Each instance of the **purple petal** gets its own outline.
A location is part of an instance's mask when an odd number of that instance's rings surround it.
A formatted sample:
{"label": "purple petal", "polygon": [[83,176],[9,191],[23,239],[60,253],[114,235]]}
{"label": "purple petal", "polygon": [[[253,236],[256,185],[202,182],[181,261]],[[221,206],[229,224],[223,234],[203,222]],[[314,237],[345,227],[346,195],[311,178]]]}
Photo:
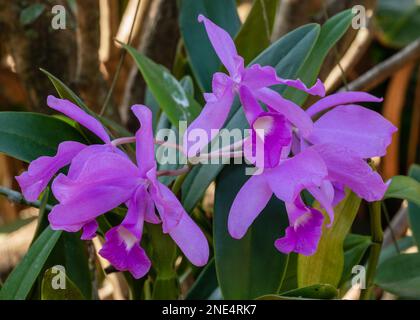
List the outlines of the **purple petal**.
{"label": "purple petal", "polygon": [[100,138],[106,143],[110,143],[110,138],[106,131],[100,122],[92,116],[88,114],[71,102],[67,100],[63,99],[59,99],[55,97],[50,95],[47,99],[47,103],[49,107],[53,109],[62,113],[68,117],[74,120],[95,134]]}
{"label": "purple petal", "polygon": [[140,247],[138,239],[122,226],[117,226],[108,231],[105,236],[106,240],[102,248],[99,252],[99,254],[110,262],[117,270],[124,271],[128,271],[132,274],[134,278],[138,279],[144,276],[149,270],[151,266],[151,262],[144,250]]}
{"label": "purple petal", "polygon": [[277,76],[275,68],[268,66],[262,66],[258,64],[254,64],[244,70],[243,75],[242,84],[247,86],[251,89],[257,89],[271,86],[281,84],[289,86],[306,92],[313,95],[325,96],[325,88],[322,82],[318,79],[315,85],[309,88],[299,79],[295,80],[283,79]]}
{"label": "purple petal", "polygon": [[362,158],[368,158],[376,156],[382,156],[386,154],[386,150],[392,140],[392,134],[398,130],[395,126],[378,113],[357,105],[347,105],[343,106],[339,106],[328,112],[315,122],[312,134],[307,138],[311,143],[316,144],[329,143],[338,144],[352,150],[354,154]]}
{"label": "purple petal", "polygon": [[307,114],[312,117],[318,113],[328,109],[335,106],[340,105],[356,103],[363,102],[380,102],[384,100],[364,92],[341,92],[343,93],[338,93],[330,95],[320,100],[311,106],[306,110]]}
{"label": "purple petal", "polygon": [[273,194],[267,182],[264,174],[252,176],[242,187],[236,196],[229,213],[228,222],[228,229],[231,236],[236,239],[239,239],[243,237],[253,222],[265,207]]}
{"label": "purple petal", "polygon": [[214,93],[207,95],[207,101],[201,113],[191,124],[186,131],[183,138],[184,152],[190,157],[196,156],[198,152],[202,150],[218,134],[218,130],[222,128],[229,114],[232,103],[234,98],[234,94],[232,82],[228,79],[220,74],[215,74],[213,78],[213,89]]}
{"label": "purple petal", "polygon": [[169,231],[169,234],[176,243],[181,250],[185,255],[194,265],[199,266],[203,266],[207,263],[209,256],[209,248],[207,240],[205,236],[201,230],[189,216],[184,210],[181,219],[177,225]]}
{"label": "purple petal", "polygon": [[97,230],[98,228],[98,224],[96,220],[92,220],[83,226],[83,232],[81,236],[81,239],[84,240],[92,240],[96,235]]}
{"label": "purple petal", "polygon": [[281,163],[278,167],[268,170],[263,174],[267,175],[267,180],[272,190],[278,198],[286,202],[293,202],[302,190],[309,187],[320,186],[325,178],[327,177],[327,168],[322,158],[314,150],[306,149],[297,155]]}
{"label": "purple petal", "polygon": [[245,86],[241,86],[239,90],[239,95],[244,111],[244,112],[249,124],[252,125],[252,124],[263,111],[264,111],[249,89]]}
{"label": "purple petal", "polygon": [[234,78],[239,75],[243,68],[243,60],[238,54],[234,43],[229,33],[224,30],[215,24],[204,16],[200,14],[198,17],[198,21],[204,23],[209,39],[216,53],[221,61],[228,71],[230,75]]}
{"label": "purple petal", "polygon": [[334,220],[333,201],[334,203],[334,188],[331,182],[327,180],[324,180],[321,185],[320,187],[309,187],[308,190],[325,210],[327,213],[329,217],[329,223],[327,227],[331,226]]}
{"label": "purple petal", "polygon": [[152,124],[152,112],[146,106],[140,105],[134,105],[131,109],[138,119],[141,125],[140,129],[136,133],[136,153],[137,163],[140,169],[141,175],[145,176],[148,171],[153,168],[156,167],[154,147],[154,140]]}
{"label": "purple petal", "polygon": [[322,234],[322,226],[324,217],[323,217],[322,213],[315,209],[308,208],[305,212],[300,215],[292,225],[286,228],[285,237],[275,240],[275,247],[281,252],[288,254],[291,252],[295,252],[307,256],[312,255],[316,252],[320,238]]}
{"label": "purple petal", "polygon": [[310,148],[316,150],[324,160],[328,168],[328,176],[331,181],[348,187],[356,193],[360,197],[368,201],[377,201],[382,199],[387,188],[380,175],[369,166],[366,161],[355,155],[353,151],[346,148],[340,145],[332,144],[323,144],[321,145],[317,145]]}
{"label": "purple petal", "polygon": [[306,113],[303,109],[302,109],[296,104],[288,100],[283,98],[279,93],[267,88],[263,88],[258,90],[254,92],[255,97],[260,100],[264,103],[268,105],[271,109],[285,116],[287,120],[297,127],[302,135],[305,136],[311,133],[313,127],[313,123],[310,117]]}
{"label": "purple petal", "polygon": [[36,201],[41,192],[45,189],[49,182],[57,172],[59,170],[70,163],[74,157],[86,147],[86,145],[77,142],[67,141],[61,143],[58,147],[56,155],[52,157],[47,156],[43,156],[31,162],[27,171],[16,177],[25,198],[30,201]]}

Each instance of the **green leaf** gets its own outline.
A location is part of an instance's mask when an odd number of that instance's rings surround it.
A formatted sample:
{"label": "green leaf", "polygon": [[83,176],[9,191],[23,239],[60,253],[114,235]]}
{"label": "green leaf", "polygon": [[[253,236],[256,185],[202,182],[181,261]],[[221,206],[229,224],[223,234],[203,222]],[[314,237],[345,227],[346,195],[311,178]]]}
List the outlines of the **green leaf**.
{"label": "green leaf", "polygon": [[245,166],[232,165],[226,167],[219,176],[216,186],[215,198],[214,231],[214,246],[217,275],[222,294],[225,299],[253,299],[265,294],[277,293],[281,284],[287,263],[287,255],[282,254],[275,249],[274,242],[281,235],[280,231],[284,229],[288,223],[287,215],[283,203],[277,199],[273,198],[252,225],[245,236],[239,240],[233,239],[228,232],[227,227],[228,215],[233,201],[239,190],[249,177],[245,176]]}
{"label": "green leaf", "polygon": [[420,21],[420,3],[415,0],[402,0],[398,1],[392,0],[382,0],[378,2],[378,7],[375,15],[377,28],[379,32],[378,33],[383,42],[391,47],[400,48],[405,46],[414,41],[419,37]]}
{"label": "green leaf", "polygon": [[82,135],[77,130],[66,123],[54,117],[34,113],[22,112],[0,112],[0,152],[5,153],[20,160],[28,162],[32,161],[40,156],[51,156],[56,153],[58,146],[61,142],[70,140],[84,142]]}
{"label": "green leaf", "polygon": [[210,91],[212,77],[215,72],[219,71],[221,63],[214,50],[209,40],[203,24],[197,21],[198,15],[202,14],[227,31],[234,38],[240,27],[240,22],[236,8],[236,4],[234,0],[181,0],[180,13],[179,21],[181,34],[183,38],[185,47],[188,54],[192,70],[199,85],[203,91]]}
{"label": "green leaf", "polygon": [[19,264],[7,278],[0,292],[0,300],[22,300],[26,298],[45,263],[61,234],[61,231],[53,231],[49,226],[34,243]]}
{"label": "green leaf", "polygon": [[338,292],[336,288],[328,284],[317,284],[292,290],[282,293],[281,296],[294,297],[302,298],[317,299],[332,299],[338,296]]}
{"label": "green leaf", "polygon": [[193,98],[193,97],[187,94],[180,83],[173,77],[167,69],[162,66],[157,64],[130,46],[124,45],[125,49],[128,51],[135,61],[147,84],[149,89],[158,103],[160,107],[168,117],[172,124],[178,127],[179,125],[179,121],[186,121],[189,123],[199,115],[201,108],[197,102]]}
{"label": "green leaf", "polygon": [[344,251],[344,263],[342,275],[341,279],[340,284],[341,285],[351,277],[353,267],[360,264],[365,254],[372,243],[370,236],[365,236],[354,234],[348,234],[345,239],[343,247]]}
{"label": "green leaf", "polygon": [[[420,246],[420,205],[418,202],[414,201],[409,201],[408,204],[408,213],[409,221],[413,235],[414,238],[418,246],[419,244]],[[418,165],[412,165],[409,171],[409,176],[416,180],[416,181],[420,183],[420,166]],[[420,198],[419,194],[417,199]]]}
{"label": "green leaf", "polygon": [[[45,272],[42,282],[41,289],[41,300],[83,300],[85,299],[79,288],[68,278],[66,274],[61,275],[59,269],[58,272],[53,272],[55,271],[52,267]],[[52,284],[57,285],[58,283],[58,287],[54,288]]]}
{"label": "green leaf", "polygon": [[387,260],[380,265],[377,270],[375,280],[375,284],[387,291],[401,297],[408,298],[420,298],[420,254],[416,253],[417,254],[401,254]]}
{"label": "green leaf", "polygon": [[384,199],[393,198],[403,199],[410,201],[415,204],[420,205],[420,182],[411,177],[403,176],[395,176],[391,179],[391,183],[388,188],[385,194]]}
{"label": "green leaf", "polygon": [[0,227],[0,236],[3,234],[8,234],[18,230],[23,227],[37,219],[34,217],[29,217],[31,218],[18,219],[8,224],[2,225]]}
{"label": "green leaf", "polygon": [[271,36],[275,15],[277,8],[278,0],[254,0],[251,10],[247,18],[235,39],[235,43],[237,48],[238,54],[244,58],[245,64],[247,64],[266,48],[271,44]]}
{"label": "green leaf", "polygon": [[344,240],[348,233],[358,211],[361,201],[354,193],[348,192],[346,198],[339,203],[334,209],[334,224],[327,229],[324,222],[323,232],[316,253],[311,256],[307,256],[299,255],[298,260],[298,283],[299,287],[303,287],[319,283],[328,284],[337,287],[341,279],[344,266],[344,251],[343,246]]}
{"label": "green leaf", "polygon": [[[324,60],[329,52],[337,42],[345,33],[351,24],[353,17],[352,10],[349,9],[334,16],[323,25],[321,29],[320,35],[309,57],[299,71],[298,76],[306,85],[311,85],[315,83]],[[284,97],[293,101],[302,106],[308,96],[308,94],[293,88],[287,88],[284,93]],[[282,73],[278,74],[283,77]]]}
{"label": "green leaf", "polygon": [[[298,71],[311,51],[319,33],[319,26],[314,24],[310,24],[297,29],[278,40],[258,56],[251,64],[258,63],[262,65],[270,65],[275,67],[277,71],[285,77],[292,78],[298,77]],[[183,186],[183,204],[187,211],[192,210],[210,184],[222,170],[224,165],[212,165],[196,166],[188,176]],[[244,129],[248,127],[243,111],[237,99],[232,106],[231,116],[224,128],[231,129]]]}
{"label": "green leaf", "polygon": [[[391,244],[386,247],[382,249],[378,265],[380,265],[385,261],[400,254],[397,250],[395,245]],[[397,244],[399,251],[403,252],[411,247],[415,246],[416,244],[414,241],[413,237],[409,236],[405,236],[404,238],[398,239],[396,244]]]}
{"label": "green leaf", "polygon": [[46,7],[44,4],[40,3],[36,3],[30,5],[21,11],[20,16],[20,23],[24,26],[28,25],[36,21],[42,14],[45,11]]}
{"label": "green leaf", "polygon": [[186,296],[186,300],[207,300],[218,287],[218,284],[214,259],[212,259],[201,272]]}

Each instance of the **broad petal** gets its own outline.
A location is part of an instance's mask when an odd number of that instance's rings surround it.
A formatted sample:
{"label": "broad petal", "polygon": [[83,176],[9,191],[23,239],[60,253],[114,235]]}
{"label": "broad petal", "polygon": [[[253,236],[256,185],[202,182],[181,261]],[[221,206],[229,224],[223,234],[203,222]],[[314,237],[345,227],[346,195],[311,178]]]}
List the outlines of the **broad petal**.
{"label": "broad petal", "polygon": [[355,155],[353,151],[346,148],[340,145],[332,144],[323,144],[310,147],[318,152],[324,160],[328,168],[328,178],[332,181],[348,187],[356,193],[360,197],[368,201],[377,201],[382,199],[387,188],[380,175],[371,168],[366,161]]}
{"label": "broad petal", "polygon": [[309,116],[312,117],[318,113],[328,109],[335,106],[349,104],[364,102],[380,102],[384,100],[382,98],[378,98],[370,94],[363,92],[342,92],[340,93],[332,94],[318,101],[307,109],[306,111]]}
{"label": "broad petal", "polygon": [[299,221],[292,226],[286,227],[285,237],[275,240],[275,247],[281,252],[288,254],[291,252],[295,252],[304,255],[308,256],[312,255],[316,252],[320,238],[322,234],[323,217],[322,213],[315,209],[308,208],[308,211],[301,216]]}
{"label": "broad petal", "polygon": [[234,43],[229,33],[224,30],[215,24],[204,16],[200,14],[198,17],[198,22],[203,22],[206,29],[207,34],[212,45],[217,55],[232,77],[236,77],[240,72],[243,67],[243,60],[238,54]]}
{"label": "broad petal", "polygon": [[128,271],[132,274],[134,278],[138,279],[144,276],[149,270],[151,266],[151,262],[144,251],[140,246],[137,239],[131,235],[129,231],[122,226],[117,226],[108,231],[105,236],[106,240],[102,248],[99,252],[99,254],[110,262],[117,270],[124,271]]}
{"label": "broad petal", "polygon": [[177,225],[169,231],[169,234],[176,243],[181,250],[185,255],[194,265],[199,266],[204,266],[208,262],[209,254],[209,248],[207,240],[204,234],[196,224],[189,216],[184,210],[181,219]]}
{"label": "broad petal", "polygon": [[306,149],[297,155],[283,162],[277,167],[266,171],[267,179],[272,190],[278,198],[286,202],[293,202],[302,190],[309,187],[320,186],[325,178],[327,177],[327,168],[322,158],[314,150]]}
{"label": "broad petal", "polygon": [[278,77],[275,68],[268,66],[262,66],[258,64],[254,64],[244,70],[243,75],[242,84],[247,86],[252,89],[257,89],[271,86],[281,84],[289,86],[306,92],[312,95],[325,96],[325,88],[322,82],[318,79],[315,85],[309,88],[299,79],[296,80],[284,79]]}
{"label": "broad petal", "polygon": [[398,130],[395,126],[378,113],[357,105],[347,105],[343,106],[339,106],[328,112],[315,122],[312,134],[307,138],[311,143],[316,144],[329,143],[338,144],[352,150],[354,154],[362,158],[368,158],[376,156],[382,156],[386,154],[386,150],[392,140],[392,135]]}
{"label": "broad petal", "polygon": [[136,153],[137,163],[140,169],[141,175],[145,176],[148,171],[152,168],[156,166],[155,157],[154,140],[152,124],[152,112],[146,106],[140,105],[134,105],[131,109],[135,115],[138,119],[141,125],[140,129],[136,133]]}
{"label": "broad petal", "polygon": [[256,98],[260,100],[274,110],[285,116],[288,121],[298,128],[302,136],[306,136],[310,134],[313,127],[313,123],[311,119],[304,110],[294,103],[289,100],[285,99],[278,93],[268,88],[261,88],[263,89],[256,90],[254,94]]}
{"label": "broad petal", "polygon": [[264,174],[253,176],[244,184],[236,196],[229,213],[228,222],[228,229],[231,236],[236,239],[239,239],[243,237],[253,222],[265,207],[269,201],[273,193],[266,181]]}
{"label": "broad petal", "polygon": [[36,201],[41,192],[45,189],[49,182],[57,172],[59,170],[70,163],[74,157],[84,149],[86,145],[77,142],[69,141],[60,143],[56,155],[52,157],[47,156],[43,156],[31,162],[27,171],[16,177],[25,198],[30,201]]}
{"label": "broad petal", "polygon": [[110,138],[106,131],[100,122],[92,116],[88,114],[71,102],[67,100],[63,99],[59,99],[55,97],[50,95],[47,99],[47,103],[49,107],[53,109],[62,113],[68,117],[74,120],[95,134],[100,138],[106,143],[110,143]]}
{"label": "broad petal", "polygon": [[97,230],[99,226],[96,220],[92,220],[83,226],[83,232],[81,236],[81,239],[84,240],[92,240],[96,235]]}
{"label": "broad petal", "polygon": [[[219,84],[218,87],[219,93],[207,97],[207,101],[201,113],[191,124],[187,129],[184,135],[183,140],[184,151],[188,157],[196,156],[198,152],[208,145],[215,136],[217,136],[217,131],[222,128],[229,114],[231,106],[233,102],[234,96],[233,86],[231,82],[226,79],[224,85]],[[216,130],[213,133],[212,130]]]}

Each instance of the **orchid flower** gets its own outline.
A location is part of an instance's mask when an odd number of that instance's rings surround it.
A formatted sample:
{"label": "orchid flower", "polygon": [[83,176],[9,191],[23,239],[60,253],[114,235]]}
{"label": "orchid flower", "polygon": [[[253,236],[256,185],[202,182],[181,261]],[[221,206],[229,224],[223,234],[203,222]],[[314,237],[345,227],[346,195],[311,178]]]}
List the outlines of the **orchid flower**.
{"label": "orchid flower", "polygon": [[[154,141],[152,127],[152,113],[144,106],[132,106],[132,110],[142,125],[136,134],[136,154],[137,166],[127,157],[119,153],[105,152],[91,152],[87,149],[81,152],[73,159],[67,175],[59,174],[52,184],[52,192],[60,204],[54,206],[48,218],[53,229],[74,232],[78,231],[82,226],[94,224],[97,217],[125,203],[128,209],[127,213],[121,224],[110,229],[105,236],[106,240],[100,254],[119,270],[131,272],[136,279],[145,275],[149,270],[151,263],[145,252],[140,246],[144,222],[156,224],[162,221],[163,232],[169,234],[192,263],[198,266],[206,264],[209,254],[209,249],[207,241],[203,233],[185,211],[176,196],[163,184],[157,180],[156,171],[157,166],[154,156]],[[155,213],[155,206],[159,213],[159,218]]]}
{"label": "orchid flower", "polygon": [[[256,97],[277,112],[283,114],[291,122],[305,133],[311,129],[311,120],[303,110],[297,105],[285,99],[279,94],[268,87],[275,85],[281,84],[293,87],[315,95],[324,96],[325,92],[323,84],[318,80],[314,86],[308,89],[301,80],[290,80],[279,78],[276,74],[276,70],[270,66],[262,66],[255,64],[249,67],[245,67],[243,58],[238,55],[234,42],[227,32],[202,15],[198,15],[198,21],[204,23],[209,39],[216,53],[227,70],[228,74],[218,72],[213,75],[212,84],[212,88],[213,92],[204,94],[206,103],[199,117],[194,120],[185,132],[183,142],[188,157],[193,157],[215,137],[217,129],[221,129],[229,114],[236,93],[241,97],[241,88],[245,87]],[[189,133],[196,129],[205,130],[207,139],[202,139],[194,144],[194,148],[190,148]]]}

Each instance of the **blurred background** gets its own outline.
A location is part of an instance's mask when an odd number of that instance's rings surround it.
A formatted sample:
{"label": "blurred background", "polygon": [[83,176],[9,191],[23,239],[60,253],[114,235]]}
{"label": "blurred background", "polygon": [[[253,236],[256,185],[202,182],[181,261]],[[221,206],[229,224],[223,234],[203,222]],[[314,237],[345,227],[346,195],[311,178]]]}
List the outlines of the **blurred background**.
{"label": "blurred background", "polygon": [[[107,104],[107,116],[132,132],[134,123],[128,111],[131,104],[145,102],[146,85],[132,59],[126,56],[118,42],[129,43],[156,62],[165,66],[178,78],[190,72],[179,28],[180,0],[0,0],[0,111],[21,111],[51,113],[46,104],[47,95],[56,93],[54,87],[40,68],[49,71],[78,93],[91,109],[98,112]],[[273,0],[256,0],[266,7],[266,13],[276,15],[271,41],[276,40],[295,28],[308,23],[321,23],[338,12],[361,5],[366,15],[366,28],[350,29],[329,54],[319,76],[330,93],[346,89],[368,91],[385,98],[384,103],[375,108],[400,129],[384,159],[374,159],[384,179],[400,174],[406,174],[411,164],[419,163],[420,107],[420,0],[282,0],[272,5]],[[11,203],[6,197],[0,197],[0,280],[4,280],[26,252],[36,228],[37,209]],[[386,245],[410,232],[407,223],[406,204],[396,200],[389,200],[386,205],[393,228],[393,233],[388,229],[385,235]],[[14,177],[24,170],[25,164],[0,153],[0,186],[18,190]],[[104,299],[121,299],[127,296],[124,284],[117,275],[100,285],[100,297]],[[353,228],[356,233],[368,233],[367,211],[363,207]],[[245,20],[253,4],[253,0],[239,0],[236,5],[240,19]],[[52,23],[65,8],[65,28],[54,28]],[[203,209],[212,208],[213,195],[211,187],[204,198]]]}

